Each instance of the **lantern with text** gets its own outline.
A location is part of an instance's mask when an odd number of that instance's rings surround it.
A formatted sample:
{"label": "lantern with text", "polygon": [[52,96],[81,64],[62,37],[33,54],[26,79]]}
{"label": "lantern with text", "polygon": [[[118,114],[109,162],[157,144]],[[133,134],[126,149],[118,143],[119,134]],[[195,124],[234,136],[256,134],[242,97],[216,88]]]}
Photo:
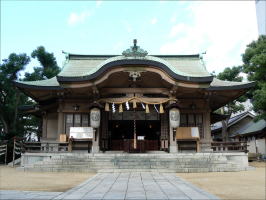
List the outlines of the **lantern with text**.
{"label": "lantern with text", "polygon": [[90,114],[90,123],[91,127],[95,128],[99,128],[100,124],[100,109],[96,108],[92,108],[94,109],[91,109]]}
{"label": "lantern with text", "polygon": [[175,128],[179,127],[180,123],[180,112],[178,108],[172,108],[169,112],[169,117],[170,127],[175,129]]}

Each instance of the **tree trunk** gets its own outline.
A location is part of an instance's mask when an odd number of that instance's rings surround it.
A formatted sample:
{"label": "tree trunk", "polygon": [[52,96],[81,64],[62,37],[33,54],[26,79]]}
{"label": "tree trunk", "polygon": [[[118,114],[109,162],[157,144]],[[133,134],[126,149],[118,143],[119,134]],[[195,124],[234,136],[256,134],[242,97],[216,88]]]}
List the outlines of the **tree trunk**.
{"label": "tree trunk", "polygon": [[19,92],[17,91],[19,90],[16,90],[16,94],[15,95],[16,99],[14,111],[14,115],[13,128],[14,133],[17,135],[16,130],[17,132],[16,128],[17,130],[17,125],[18,111],[18,105],[20,100],[20,96],[21,96]]}
{"label": "tree trunk", "polygon": [[225,142],[227,141],[227,134],[228,136],[227,131],[227,127],[226,120],[222,120],[222,141]]}

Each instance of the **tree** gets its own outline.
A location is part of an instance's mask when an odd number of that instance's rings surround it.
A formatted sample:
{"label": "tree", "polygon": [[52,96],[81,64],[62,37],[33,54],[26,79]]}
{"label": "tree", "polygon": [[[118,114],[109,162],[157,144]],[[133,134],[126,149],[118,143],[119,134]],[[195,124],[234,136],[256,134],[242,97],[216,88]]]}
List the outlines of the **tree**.
{"label": "tree", "polygon": [[25,73],[25,79],[23,80],[29,81],[38,80],[42,80],[51,78],[57,75],[60,71],[60,69],[58,65],[57,66],[56,58],[55,58],[53,53],[46,52],[45,48],[42,46],[40,46],[32,52],[31,56],[32,58],[36,58],[39,62],[41,66],[35,67],[34,68],[34,72],[32,73]]}
{"label": "tree", "polygon": [[259,37],[257,41],[254,41],[249,44],[246,49],[244,54],[242,55],[242,59],[244,64],[243,67],[243,71],[248,74],[248,80],[252,81],[256,81],[256,87],[249,92],[249,97],[251,98],[254,109],[259,115],[258,115],[257,119],[266,119],[266,36],[264,35],[263,35]]}
{"label": "tree", "polygon": [[[36,58],[39,62],[41,66],[35,67],[34,68],[34,72],[32,73],[25,73],[25,76],[24,81],[31,81],[48,79],[53,77],[57,75],[60,71],[60,69],[57,63],[53,53],[51,53],[47,52],[43,46],[39,46],[32,52],[31,56],[32,58]],[[31,128],[31,133],[35,133],[39,139],[41,135],[42,119],[38,118],[35,116],[31,116],[31,117],[28,121],[29,125],[28,128]]]}
{"label": "tree", "polygon": [[[221,108],[218,112],[222,114],[226,114],[227,116],[225,120],[222,120],[222,135],[223,141],[228,141],[228,123],[231,116],[233,114],[244,110],[244,105],[240,103],[243,102],[247,99],[243,96],[241,97],[238,98],[238,99],[228,103],[227,105]],[[240,66],[235,66],[231,68],[228,68],[230,67],[225,68],[223,72],[219,73],[217,76],[218,79],[228,81],[232,81],[241,82],[243,78],[243,77],[240,76],[240,72],[242,71],[242,67]]]}
{"label": "tree", "polygon": [[25,103],[27,101],[27,97],[14,87],[13,81],[18,80],[18,75],[25,67],[30,61],[30,57],[25,54],[17,54],[13,53],[9,55],[8,59],[4,59],[3,62],[0,66],[0,112],[0,129],[1,137],[8,139],[15,135],[22,135],[24,134],[21,122],[24,120],[23,117],[19,117],[18,110],[18,106]]}
{"label": "tree", "polygon": [[[22,72],[27,64],[30,62],[30,57],[25,54],[19,54],[11,53],[8,58],[3,60],[3,62],[0,66],[0,139],[9,139],[15,136],[19,136],[24,137],[33,133],[40,136],[41,130],[41,120],[33,115],[26,115],[18,110],[19,106],[24,105],[34,104],[36,103],[21,92],[14,86],[13,82],[19,80],[19,72]],[[32,58],[36,58],[40,62],[41,66],[35,67],[33,73],[26,72],[23,81],[31,81],[47,79],[57,75],[59,73],[60,69],[57,64],[53,53],[46,52],[44,47],[41,46],[32,52]]]}

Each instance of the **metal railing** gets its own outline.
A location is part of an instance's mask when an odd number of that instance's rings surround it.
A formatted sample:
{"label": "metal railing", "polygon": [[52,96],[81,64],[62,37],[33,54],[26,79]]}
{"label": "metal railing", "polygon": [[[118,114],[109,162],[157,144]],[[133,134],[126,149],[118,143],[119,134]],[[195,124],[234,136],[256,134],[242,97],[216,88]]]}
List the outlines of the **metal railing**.
{"label": "metal railing", "polygon": [[212,141],[211,146],[214,152],[248,152],[247,147],[248,146],[246,142],[213,142]]}

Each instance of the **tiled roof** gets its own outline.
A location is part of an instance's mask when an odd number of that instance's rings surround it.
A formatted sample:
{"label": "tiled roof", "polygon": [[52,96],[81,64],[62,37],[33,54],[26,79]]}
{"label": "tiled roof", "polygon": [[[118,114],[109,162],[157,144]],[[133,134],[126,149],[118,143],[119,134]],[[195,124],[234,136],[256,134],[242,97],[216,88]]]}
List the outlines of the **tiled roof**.
{"label": "tiled roof", "polygon": [[240,135],[247,135],[253,133],[259,132],[266,128],[266,121],[262,119],[256,122],[252,121],[251,121],[241,128],[234,133],[233,133],[231,137],[233,137],[238,135],[242,136]]}
{"label": "tiled roof", "polygon": [[[53,89],[60,88],[60,84],[58,82],[58,78],[61,77],[67,78],[84,77],[94,74],[100,70],[103,66],[111,62],[122,60],[131,60],[138,59],[146,61],[152,61],[161,63],[169,68],[172,73],[180,76],[187,77],[193,77],[201,79],[205,77],[209,79],[211,76],[206,69],[204,64],[198,55],[160,55],[156,56],[134,57],[130,57],[110,55],[81,55],[69,54],[69,59],[65,63],[62,70],[58,75],[58,77],[54,77],[50,79],[38,81],[18,81],[17,84],[18,87],[31,87],[29,86],[38,87],[53,87]],[[246,86],[251,83],[240,82],[236,82],[222,81],[214,78],[210,85],[208,89],[212,90],[227,89],[233,89],[236,87]]]}
{"label": "tiled roof", "polygon": [[[235,116],[230,118],[228,122],[228,127],[229,127],[242,119],[247,116],[249,116],[253,118],[255,116],[249,112],[249,111],[245,112],[239,114]],[[211,130],[214,131],[215,131],[222,128],[222,122],[220,122],[222,121],[218,122],[212,125]]]}

